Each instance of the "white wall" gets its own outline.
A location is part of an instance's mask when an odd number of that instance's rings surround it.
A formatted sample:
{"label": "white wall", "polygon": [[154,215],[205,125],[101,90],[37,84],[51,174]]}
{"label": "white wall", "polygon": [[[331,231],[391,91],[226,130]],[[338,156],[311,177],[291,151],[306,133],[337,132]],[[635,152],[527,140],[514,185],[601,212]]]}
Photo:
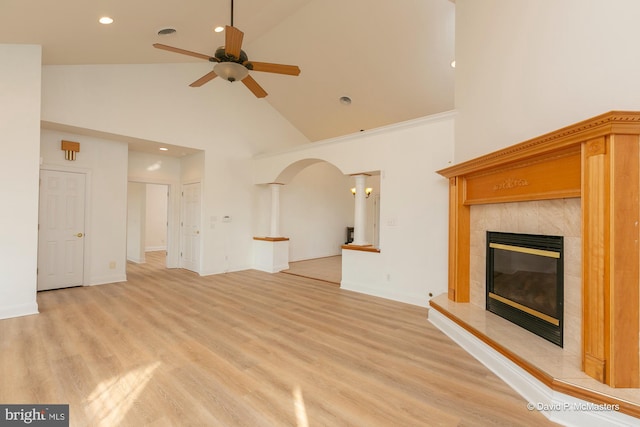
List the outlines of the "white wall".
{"label": "white wall", "polygon": [[455,103],[458,114],[456,121],[456,163],[526,140],[611,110],[640,110],[640,56],[634,53],[631,42],[640,39],[640,27],[637,22],[640,11],[640,2],[633,0],[480,0],[456,0],[456,87]]}
{"label": "white wall", "polygon": [[268,155],[257,156],[254,160],[254,179],[257,184],[279,181],[281,172],[289,166],[303,159],[321,159],[336,165],[345,175],[380,170],[381,219],[380,234],[380,254],[343,250],[342,287],[370,294],[423,306],[428,305],[429,293],[436,295],[447,291],[448,201],[448,182],[434,171],[445,167],[452,161],[454,114],[446,113],[332,140],[321,142],[302,148],[291,149]]}
{"label": "white wall", "polygon": [[289,237],[289,261],[296,261],[337,255],[341,255],[341,247],[345,242],[347,226],[353,226],[354,214],[354,199],[350,191],[352,184],[352,178],[343,174],[336,167],[324,162],[320,162],[308,167],[299,173],[289,184],[282,186],[280,193],[281,229],[283,236]]}
{"label": "white wall", "polygon": [[[81,171],[87,174],[89,183],[87,190],[88,199],[86,217],[84,280],[85,285],[102,284],[126,280],[127,161],[128,155],[128,147],[126,143],[46,129],[41,130],[41,146],[42,167],[63,170]],[[75,161],[67,161],[60,147],[62,139],[80,143],[80,150]]]}
{"label": "white wall", "polygon": [[[43,66],[42,117],[45,121],[143,139],[205,150],[203,181],[203,218],[206,222],[202,235],[202,274],[211,274],[251,267],[252,241],[252,204],[256,190],[251,181],[250,159],[253,154],[269,149],[295,146],[309,141],[269,105],[266,100],[257,99],[241,85],[233,85],[217,79],[200,88],[195,89],[188,86],[190,82],[209,71],[206,64],[149,64],[139,65]],[[220,218],[225,215],[232,216],[232,222],[212,227],[213,218]]]}
{"label": "white wall", "polygon": [[131,181],[161,184],[171,184],[180,182],[181,166],[181,159],[160,154],[155,154],[129,151],[128,170],[128,179]]}
{"label": "white wall", "polygon": [[265,99],[257,99],[244,86],[216,79],[199,88],[188,87],[190,82],[210,71],[210,65],[203,63],[185,64],[95,65],[61,66],[44,66],[42,70],[42,120],[121,135],[194,148],[218,148],[216,155],[225,158],[225,150],[239,146],[255,154],[273,149],[295,146],[309,141],[273,109]]}
{"label": "white wall", "polygon": [[40,127],[41,46],[21,45],[0,45],[0,121],[0,138],[3,154],[0,158],[0,193],[4,200],[0,215],[0,277],[0,319],[5,318],[37,313],[38,309],[36,298],[37,286],[36,270],[37,266],[38,180],[38,170]]}
{"label": "white wall", "polygon": [[167,249],[168,193],[168,189],[167,185],[155,184],[146,184],[146,205],[145,228],[145,251],[158,251]]}
{"label": "white wall", "polygon": [[204,181],[205,154],[202,152],[180,158],[180,181],[183,183],[192,183]]}
{"label": "white wall", "polygon": [[145,234],[146,202],[146,184],[135,182],[129,182],[127,194],[127,260],[136,263],[143,263],[146,261],[144,247]]}

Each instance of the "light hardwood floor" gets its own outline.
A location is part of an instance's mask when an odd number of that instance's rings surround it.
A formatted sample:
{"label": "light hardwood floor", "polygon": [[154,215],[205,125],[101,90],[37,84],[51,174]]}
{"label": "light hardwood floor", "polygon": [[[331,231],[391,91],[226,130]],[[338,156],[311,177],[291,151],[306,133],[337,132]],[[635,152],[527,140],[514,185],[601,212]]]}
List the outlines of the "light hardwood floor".
{"label": "light hardwood floor", "polygon": [[39,315],[0,320],[0,403],[70,403],[71,426],[409,426],[552,425],[542,414],[528,411],[524,400],[428,322],[426,309],[350,292],[309,279],[288,275],[246,271],[205,277],[183,270],[165,270],[157,257],[149,256],[147,264],[129,265],[127,282],[38,293]]}
{"label": "light hardwood floor", "polygon": [[282,271],[282,273],[291,274],[303,277],[311,278],[324,281],[336,285],[340,285],[341,281],[342,255],[334,256],[313,259],[293,262],[289,262],[289,269]]}

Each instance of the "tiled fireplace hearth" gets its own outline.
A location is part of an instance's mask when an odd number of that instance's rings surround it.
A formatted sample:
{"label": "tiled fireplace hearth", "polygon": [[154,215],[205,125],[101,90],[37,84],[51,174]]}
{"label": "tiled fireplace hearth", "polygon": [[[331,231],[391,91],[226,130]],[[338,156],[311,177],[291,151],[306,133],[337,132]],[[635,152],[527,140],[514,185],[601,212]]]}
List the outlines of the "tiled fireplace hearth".
{"label": "tiled fireplace hearth", "polygon": [[[640,112],[610,112],[542,136],[439,171],[450,182],[449,294],[431,300],[433,308],[491,346],[554,390],[584,399],[603,403],[622,402],[621,411],[636,416],[640,416],[640,256]],[[560,348],[485,310],[486,300],[486,231],[564,236],[564,347]]]}

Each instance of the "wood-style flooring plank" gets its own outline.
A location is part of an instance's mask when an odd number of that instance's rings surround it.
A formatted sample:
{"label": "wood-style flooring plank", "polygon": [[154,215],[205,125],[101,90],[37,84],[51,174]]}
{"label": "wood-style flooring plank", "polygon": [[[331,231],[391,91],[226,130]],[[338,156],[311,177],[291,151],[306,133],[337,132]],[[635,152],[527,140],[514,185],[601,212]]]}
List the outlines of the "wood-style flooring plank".
{"label": "wood-style flooring plank", "polygon": [[326,286],[327,282],[286,274],[269,274],[253,270],[203,277],[185,270],[164,268],[161,253],[150,253],[145,264],[128,264],[128,282],[50,291],[38,293],[39,315],[0,320],[0,403],[69,403],[71,426],[473,426],[554,425],[539,413],[527,411],[527,402],[427,321],[427,309]]}
{"label": "wood-style flooring plank", "polygon": [[340,255],[292,262],[289,262],[289,267],[287,270],[283,270],[282,273],[288,274],[320,280],[325,282],[329,285],[339,286],[342,278],[342,256]]}

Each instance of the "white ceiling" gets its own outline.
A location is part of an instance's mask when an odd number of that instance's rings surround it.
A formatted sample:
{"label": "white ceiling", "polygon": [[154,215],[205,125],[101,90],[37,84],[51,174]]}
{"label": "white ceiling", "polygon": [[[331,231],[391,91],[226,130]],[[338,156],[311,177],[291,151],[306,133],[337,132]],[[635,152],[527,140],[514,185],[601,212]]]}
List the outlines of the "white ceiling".
{"label": "white ceiling", "polygon": [[[303,70],[298,77],[256,72],[250,73],[268,93],[267,101],[313,142],[453,109],[453,71],[450,65],[454,54],[454,3],[449,0],[235,0],[234,25],[245,33],[243,48],[252,60],[297,65]],[[196,62],[202,60],[152,48],[156,42],[210,55],[224,43],[224,34],[213,33],[214,26],[230,24],[230,0],[33,0],[0,0],[0,43],[42,44],[44,65]],[[97,24],[98,17],[110,15],[116,21],[108,26]],[[173,27],[178,33],[168,36],[157,36],[158,29]],[[349,96],[353,102],[348,107],[339,102],[340,96]],[[215,80],[207,84],[228,84]],[[237,90],[248,90],[239,83]]]}

